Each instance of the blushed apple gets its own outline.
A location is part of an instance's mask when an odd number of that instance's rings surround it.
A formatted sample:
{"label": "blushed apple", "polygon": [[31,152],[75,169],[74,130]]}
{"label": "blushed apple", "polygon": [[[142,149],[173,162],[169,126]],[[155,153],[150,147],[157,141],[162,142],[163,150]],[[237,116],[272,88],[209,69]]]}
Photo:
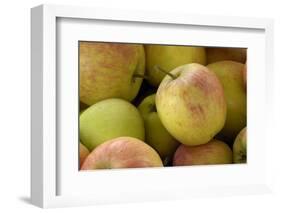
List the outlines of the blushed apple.
{"label": "blushed apple", "polygon": [[134,137],[144,141],[145,137],[145,132],[143,120],[138,110],[135,106],[128,102],[122,99],[106,99],[95,104],[86,109],[80,116],[80,138],[82,143],[91,151],[97,146],[106,141],[117,137],[126,136]]}
{"label": "blushed apple", "polygon": [[206,67],[199,64],[192,63],[178,67],[170,72],[170,74],[165,77],[158,88],[156,96],[156,106],[159,117],[164,126],[171,135],[181,143],[189,146],[204,144],[211,140],[224,126],[226,115],[226,104],[222,86],[215,74]]}
{"label": "blushed apple", "polygon": [[168,72],[179,66],[190,63],[197,63],[205,65],[206,63],[206,55],[205,48],[201,47],[182,46],[162,45],[156,45],[145,45],[146,62],[146,66],[148,79],[151,84],[157,87],[165,76],[166,74],[158,70],[156,67],[160,67]]}
{"label": "blushed apple", "polygon": [[79,62],[80,84],[80,101],[90,106],[102,100],[110,98],[121,98],[130,101],[134,99],[138,92],[143,79],[143,78],[139,76],[143,76],[145,71],[145,59],[144,50],[142,45],[129,44],[89,42],[79,42],[79,56],[80,64]]}
{"label": "blushed apple", "polygon": [[173,162],[173,166],[195,165],[200,165],[221,164],[228,164],[232,163],[232,152],[228,145],[221,141],[213,139],[209,142],[205,144],[197,146],[191,146],[181,145],[177,150],[174,156]]}
{"label": "blushed apple", "polygon": [[225,96],[227,104],[227,112],[226,121],[224,126],[222,130],[217,137],[222,140],[228,142],[231,146],[236,136],[240,131],[240,130],[246,126],[246,110],[247,106],[246,97],[246,93],[243,78],[243,70],[245,65],[241,63],[232,61],[222,61],[207,65],[207,67],[216,74],[220,81],[223,86]]}
{"label": "blushed apple", "polygon": [[145,130],[145,142],[149,144],[151,146],[158,152],[162,159],[164,159],[171,158],[179,144],[168,132],[163,125],[160,120],[157,113],[155,102],[155,94],[146,97],[141,103],[138,107],[139,110],[144,120]]}
{"label": "blushed apple", "polygon": [[237,61],[235,62],[245,63],[247,54],[247,49],[245,48],[234,48],[216,47],[208,47],[210,48],[206,48],[207,56],[207,62],[208,64],[220,61],[228,60]]}
{"label": "blushed apple", "polygon": [[240,131],[235,140],[233,146],[233,159],[234,163],[246,163],[247,161],[247,126]]}
{"label": "blushed apple", "polygon": [[155,150],[144,142],[135,138],[127,137],[120,137],[105,142],[94,149],[86,159],[82,165],[81,170],[107,169],[128,168],[158,167],[163,167],[162,161],[161,161],[160,157]]}
{"label": "blushed apple", "polygon": [[79,146],[79,163],[81,168],[81,164],[82,165],[84,161],[87,157],[89,155],[89,151],[80,141]]}

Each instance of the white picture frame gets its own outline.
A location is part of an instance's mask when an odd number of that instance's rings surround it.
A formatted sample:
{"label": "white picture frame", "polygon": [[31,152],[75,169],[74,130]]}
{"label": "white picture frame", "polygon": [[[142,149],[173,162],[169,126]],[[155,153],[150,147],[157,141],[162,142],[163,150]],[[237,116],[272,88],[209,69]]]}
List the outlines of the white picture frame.
{"label": "white picture frame", "polygon": [[[269,92],[273,90],[273,23],[272,19],[208,16],[200,15],[155,13],[144,11],[128,11],[70,6],[42,5],[31,9],[31,34],[32,74],[31,133],[32,137],[31,150],[31,203],[44,208],[83,205],[90,205],[102,203],[131,202],[150,200],[182,199],[190,197],[236,195],[271,192],[271,173],[268,161],[270,142],[270,137],[272,129],[272,96]],[[78,128],[78,109],[75,104],[78,99],[78,86],[77,61],[71,60],[78,55],[74,45],[77,40],[82,40],[131,42],[140,43],[187,44],[185,45],[247,47],[248,51],[247,65],[249,70],[256,70],[248,73],[248,109],[248,163],[244,165],[230,165],[141,169],[120,170],[114,171],[78,172],[78,147],[77,143],[78,131],[73,131],[67,136],[67,130]],[[189,28],[189,42],[185,41],[184,35]],[[67,112],[62,112],[61,107],[71,104]],[[95,33],[85,33],[84,30],[91,27]],[[116,32],[112,37],[105,32]],[[139,37],[139,31],[143,32],[142,38]],[[173,35],[177,30],[183,33]],[[156,37],[164,31],[164,36]],[[73,96],[67,95],[71,89]],[[88,184],[95,180],[98,184]],[[132,32],[126,35],[121,31]],[[66,78],[68,83],[61,80]],[[174,184],[167,184],[169,180]]]}

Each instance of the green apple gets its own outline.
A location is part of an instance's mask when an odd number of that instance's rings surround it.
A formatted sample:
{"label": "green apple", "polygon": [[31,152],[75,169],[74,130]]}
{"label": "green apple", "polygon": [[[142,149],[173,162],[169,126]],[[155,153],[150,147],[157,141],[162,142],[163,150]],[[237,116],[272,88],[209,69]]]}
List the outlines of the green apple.
{"label": "green apple", "polygon": [[223,86],[226,100],[227,104],[227,115],[225,125],[221,132],[219,133],[218,137],[231,144],[234,140],[236,136],[240,131],[240,130],[246,126],[246,93],[243,78],[243,70],[245,65],[241,63],[232,61],[222,61],[211,64],[210,63],[207,67],[215,73],[219,79]]}
{"label": "green apple", "polygon": [[155,99],[155,94],[148,96],[141,102],[141,103],[138,107],[139,110],[144,120],[145,130],[145,141],[151,146],[158,152],[162,159],[166,159],[171,158],[179,144],[167,131],[161,122],[159,118],[156,110]]}
{"label": "green apple", "polygon": [[146,67],[147,71],[146,75],[148,76],[149,82],[153,85],[157,87],[165,76],[166,74],[158,70],[156,66],[160,67],[168,72],[179,66],[190,63],[197,63],[205,65],[206,63],[206,55],[205,48],[201,47],[178,46],[164,45],[145,45],[146,61]]}
{"label": "green apple", "polygon": [[160,157],[155,150],[144,142],[135,138],[127,137],[119,137],[105,142],[94,149],[87,158],[82,165],[81,170],[107,169],[126,168],[132,168],[155,167],[163,167],[163,165]]}
{"label": "green apple", "polygon": [[232,152],[229,146],[225,143],[221,141],[213,139],[209,142],[205,144],[197,146],[189,146],[183,145],[179,146],[179,147],[176,152],[173,159],[173,166],[197,165],[223,164],[231,164],[232,162]]}
{"label": "green apple", "polygon": [[138,110],[135,106],[128,102],[122,99],[106,99],[95,104],[86,109],[80,116],[80,138],[82,143],[91,151],[97,146],[106,141],[117,137],[128,136],[137,138],[141,140],[145,140],[145,132],[143,120]]}
{"label": "green apple", "polygon": [[89,151],[80,141],[79,146],[79,162],[80,168],[81,166],[89,154]]}
{"label": "green apple", "polygon": [[226,60],[230,60],[242,63],[245,63],[247,54],[247,49],[245,48],[233,48],[215,47],[206,48],[207,56],[207,62],[208,64],[220,61]]}
{"label": "green apple", "polygon": [[234,142],[233,147],[233,162],[236,163],[246,163],[247,161],[247,127],[243,128],[237,136]]}
{"label": "green apple", "polygon": [[142,45],[127,44],[109,43],[87,42],[79,42],[79,55],[80,87],[80,101],[90,106],[102,100],[110,98],[121,98],[130,101],[134,99],[138,92],[143,79],[145,68],[145,60],[144,49]]}
{"label": "green apple", "polygon": [[181,143],[189,146],[204,144],[211,140],[223,127],[226,119],[226,103],[222,86],[216,75],[203,65],[193,63],[178,67],[170,72],[162,81],[156,93],[156,106],[159,117],[164,126],[171,135]]}

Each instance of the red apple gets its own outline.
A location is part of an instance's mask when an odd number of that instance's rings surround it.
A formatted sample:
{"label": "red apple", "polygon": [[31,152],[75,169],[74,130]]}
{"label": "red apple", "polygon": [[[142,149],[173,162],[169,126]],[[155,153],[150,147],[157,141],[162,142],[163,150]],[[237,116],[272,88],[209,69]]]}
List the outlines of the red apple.
{"label": "red apple", "polygon": [[151,147],[144,142],[138,139],[130,137],[120,137],[108,141],[103,143],[94,149],[89,155],[84,162],[81,168],[83,170],[103,169],[126,168],[131,168],[154,167],[162,167],[163,165],[160,157],[156,151]]}
{"label": "red apple", "polygon": [[228,145],[221,141],[213,139],[214,140],[212,140],[206,144],[195,146],[189,146],[183,145],[179,146],[179,147],[175,153],[173,161],[173,166],[195,165],[219,164],[228,164],[232,163],[232,152]]}

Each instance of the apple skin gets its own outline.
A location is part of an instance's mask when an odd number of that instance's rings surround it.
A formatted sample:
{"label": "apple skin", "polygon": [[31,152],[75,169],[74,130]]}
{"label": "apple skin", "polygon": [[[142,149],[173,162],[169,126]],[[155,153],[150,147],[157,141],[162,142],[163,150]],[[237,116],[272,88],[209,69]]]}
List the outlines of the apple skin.
{"label": "apple skin", "polygon": [[246,48],[223,48],[217,47],[213,48],[209,47],[210,48],[206,48],[207,61],[207,65],[208,64],[220,61],[228,60],[237,61],[235,62],[245,63],[247,54],[247,52]]}
{"label": "apple skin", "polygon": [[87,42],[80,42],[79,51],[80,55],[79,57],[80,63],[79,67],[80,75],[80,101],[89,106],[105,99],[112,98],[121,98],[130,101],[134,99],[140,88],[143,79],[138,77],[134,77],[135,74],[144,75],[145,69],[145,58],[143,45],[109,43]]}
{"label": "apple skin", "polygon": [[80,141],[79,146],[79,159],[80,169],[82,165],[85,160],[89,154],[89,151]]}
{"label": "apple skin", "polygon": [[227,115],[225,125],[224,127],[217,137],[217,138],[227,142],[232,146],[232,144],[236,136],[240,131],[240,130],[246,126],[246,107],[247,109],[246,102],[246,93],[243,78],[243,70],[245,65],[238,62],[230,61],[221,61],[206,66],[215,73],[219,79],[223,86],[226,100],[227,104]]}
{"label": "apple skin", "polygon": [[86,109],[80,116],[80,138],[82,143],[91,151],[97,146],[106,141],[117,137],[126,136],[134,137],[144,141],[145,137],[145,132],[143,120],[138,110],[135,106],[128,102],[122,99],[106,99],[95,104]]}
{"label": "apple skin", "polygon": [[156,65],[165,70],[169,72],[175,68],[182,65],[190,63],[197,63],[205,65],[206,63],[206,55],[205,48],[201,47],[176,46],[163,45],[145,45],[146,61],[146,67],[147,71],[146,75],[148,76],[149,81],[153,86],[157,87],[165,76],[166,74],[156,69],[155,66]]}
{"label": "apple skin", "polygon": [[247,87],[247,63],[246,63],[243,70],[243,78],[245,86],[246,89]]}
{"label": "apple skin", "polygon": [[162,123],[169,133],[179,142],[186,145],[197,145],[204,144],[211,140],[222,128],[224,126],[226,115],[226,104],[222,85],[214,73],[208,70],[208,68],[202,65],[193,63],[178,67],[170,72],[172,74],[177,77],[174,79],[168,75],[164,78],[159,87],[156,94],[156,106],[159,117]]}
{"label": "apple skin", "polygon": [[146,97],[141,103],[138,107],[139,110],[144,120],[145,130],[145,141],[157,151],[162,159],[164,159],[171,158],[175,151],[179,145],[179,142],[178,142],[170,135],[161,122],[158,115],[156,110],[155,99],[156,94],[152,94],[152,95]]}
{"label": "apple skin", "polygon": [[197,165],[223,164],[231,164],[232,162],[232,152],[228,145],[223,142],[218,140],[212,139],[211,141],[205,144],[197,146],[192,146],[180,145],[175,154],[173,160],[173,166]]}
{"label": "apple skin", "polygon": [[157,152],[151,147],[144,142],[135,138],[127,137],[120,137],[105,142],[94,149],[86,159],[82,165],[81,170],[107,169],[128,168],[158,167],[163,167],[161,159]]}
{"label": "apple skin", "polygon": [[246,163],[247,161],[247,126],[240,131],[235,140],[233,146],[233,162],[236,163]]}

